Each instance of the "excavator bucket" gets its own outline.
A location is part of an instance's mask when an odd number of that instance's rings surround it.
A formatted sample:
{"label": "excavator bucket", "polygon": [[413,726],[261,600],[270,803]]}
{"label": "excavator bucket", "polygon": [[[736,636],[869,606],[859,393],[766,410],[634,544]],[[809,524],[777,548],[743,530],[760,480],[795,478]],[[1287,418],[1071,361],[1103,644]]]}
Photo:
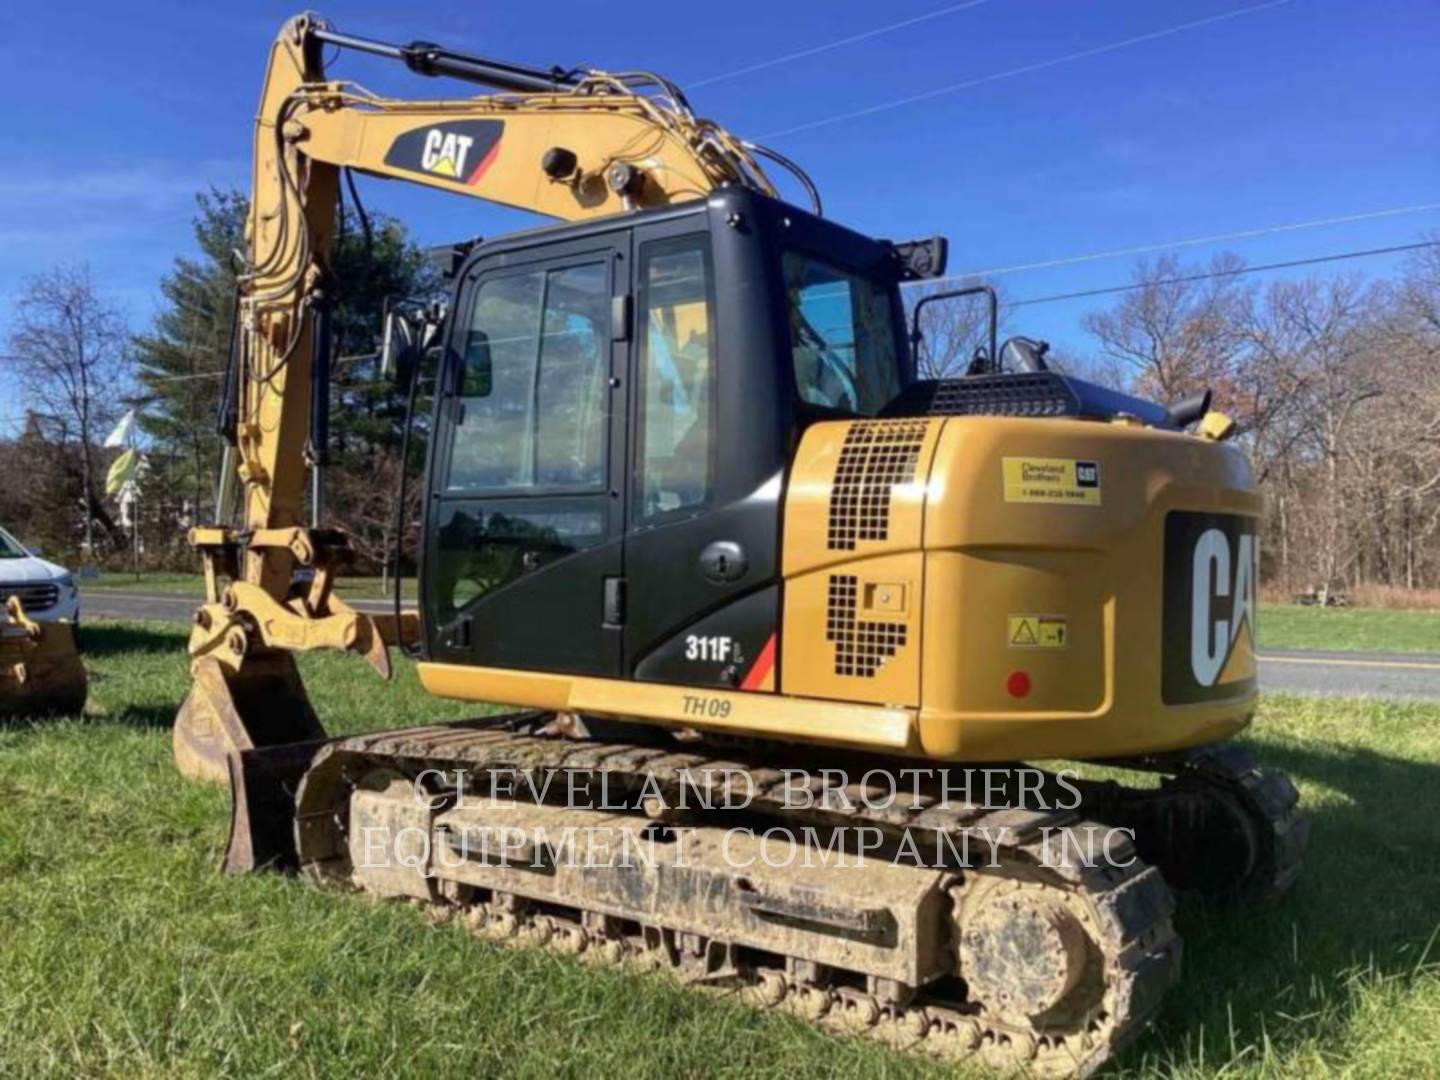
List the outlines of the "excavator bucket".
{"label": "excavator bucket", "polygon": [[227,765],[232,804],[231,829],[223,864],[227,873],[242,874],[264,869],[291,871],[298,866],[295,832],[296,794],[306,771],[326,743],[321,740],[259,749],[241,750],[228,755]]}
{"label": "excavator bucket", "polygon": [[173,730],[174,757],[178,770],[190,779],[226,784],[230,778],[228,759],[231,754],[323,739],[326,734],[311,705],[291,654],[275,651],[249,655],[237,671],[211,656],[198,657],[192,664],[192,685],[178,715]]}
{"label": "excavator bucket", "polygon": [[87,676],[79,654],[73,625],[64,622],[38,623],[26,615],[18,598],[12,596],[0,610],[0,718],[80,713],[85,706],[88,688]]}

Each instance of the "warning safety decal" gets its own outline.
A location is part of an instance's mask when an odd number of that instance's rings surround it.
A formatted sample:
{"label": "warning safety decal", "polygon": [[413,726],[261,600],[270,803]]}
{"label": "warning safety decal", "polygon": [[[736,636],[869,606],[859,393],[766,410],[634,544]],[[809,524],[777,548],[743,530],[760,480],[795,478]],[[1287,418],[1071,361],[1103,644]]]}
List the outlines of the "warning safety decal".
{"label": "warning safety decal", "polygon": [[1064,648],[1067,642],[1067,620],[1065,616],[1049,615],[1021,615],[1013,614],[1008,617],[1007,640],[1010,647],[1021,648]]}
{"label": "warning safety decal", "polygon": [[1005,457],[1003,461],[1004,497],[1007,502],[1030,503],[1054,503],[1096,506],[1101,504],[1100,468],[1097,462],[1070,459]]}

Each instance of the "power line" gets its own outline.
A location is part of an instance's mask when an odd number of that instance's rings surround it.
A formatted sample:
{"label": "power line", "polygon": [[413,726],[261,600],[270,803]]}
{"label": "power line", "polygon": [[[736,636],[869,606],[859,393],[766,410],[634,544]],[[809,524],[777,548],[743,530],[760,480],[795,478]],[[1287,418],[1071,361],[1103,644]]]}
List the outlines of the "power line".
{"label": "power line", "polygon": [[142,378],[148,383],[163,383],[221,377],[226,373],[222,371],[213,371],[182,375],[167,375],[163,376],[140,373]]}
{"label": "power line", "polygon": [[[179,375],[151,375],[144,372],[140,373],[142,378],[148,383],[160,383],[222,377],[227,373],[223,369],[212,371]],[[333,362],[336,366],[365,361],[374,361],[379,354],[373,353],[349,355],[336,358]]]}
{"label": "power line", "polygon": [[1292,0],[1267,0],[1261,3],[1093,47],[904,97],[766,133],[757,138],[762,141],[785,136],[871,115],[971,88],[1047,69],[1078,60],[1108,53],[1284,5]]}
{"label": "power line", "polygon": [[1287,269],[1379,255],[1396,253],[1440,246],[1440,241],[1427,241],[1402,245],[1398,245],[1243,267],[1232,270],[1201,272],[1167,278],[1029,298],[1005,303],[1007,307],[1015,308],[1127,292],[1159,285],[1181,284],[1222,277],[1232,277],[1275,270]]}
{"label": "power line", "polygon": [[[977,269],[925,282],[931,285],[948,282],[994,277],[1027,271],[1051,268],[1190,247],[1358,222],[1402,215],[1440,210],[1439,202],[1355,213],[1301,222],[1287,223],[1167,242],[1150,243],[1124,248],[1099,251],[1027,263]],[[918,281],[906,284],[923,284]]]}
{"label": "power line", "polygon": [[955,4],[931,12],[888,24],[819,45],[748,65],[737,69],[685,83],[687,90],[716,83],[836,49],[888,33],[892,31],[979,6],[990,0],[969,0],[963,3]]}

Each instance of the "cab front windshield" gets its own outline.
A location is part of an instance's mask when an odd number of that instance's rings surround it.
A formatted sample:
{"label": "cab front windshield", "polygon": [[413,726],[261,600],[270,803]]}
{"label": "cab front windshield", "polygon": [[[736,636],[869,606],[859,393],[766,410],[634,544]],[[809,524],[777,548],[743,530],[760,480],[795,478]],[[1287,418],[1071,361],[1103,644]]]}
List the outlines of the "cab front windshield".
{"label": "cab front windshield", "polygon": [[9,534],[0,528],[0,559],[10,559],[25,558],[27,554],[26,550]]}
{"label": "cab front windshield", "polygon": [[792,357],[799,396],[806,404],[864,416],[873,416],[902,390],[894,307],[889,287],[799,252],[786,251],[782,259],[791,334]]}

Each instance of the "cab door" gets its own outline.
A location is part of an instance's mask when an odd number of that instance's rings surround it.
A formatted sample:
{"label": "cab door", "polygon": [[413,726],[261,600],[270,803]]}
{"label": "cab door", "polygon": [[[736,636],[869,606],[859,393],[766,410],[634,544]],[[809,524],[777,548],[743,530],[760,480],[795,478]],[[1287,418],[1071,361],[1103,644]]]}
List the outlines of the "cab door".
{"label": "cab door", "polygon": [[623,294],[628,280],[629,234],[625,232],[484,256],[470,266],[459,291],[437,399],[426,521],[426,548],[421,583],[430,658],[443,663],[612,676],[620,673],[622,643],[625,409],[621,377],[628,365]]}
{"label": "cab door", "polygon": [[775,361],[763,248],[740,230],[707,228],[707,219],[690,218],[638,225],[633,234],[636,318],[632,354],[630,433],[632,462],[625,564],[627,576],[626,672],[637,681],[697,686],[762,688],[773,663],[778,617],[777,561],[781,480],[786,459],[779,386],[784,374]]}

